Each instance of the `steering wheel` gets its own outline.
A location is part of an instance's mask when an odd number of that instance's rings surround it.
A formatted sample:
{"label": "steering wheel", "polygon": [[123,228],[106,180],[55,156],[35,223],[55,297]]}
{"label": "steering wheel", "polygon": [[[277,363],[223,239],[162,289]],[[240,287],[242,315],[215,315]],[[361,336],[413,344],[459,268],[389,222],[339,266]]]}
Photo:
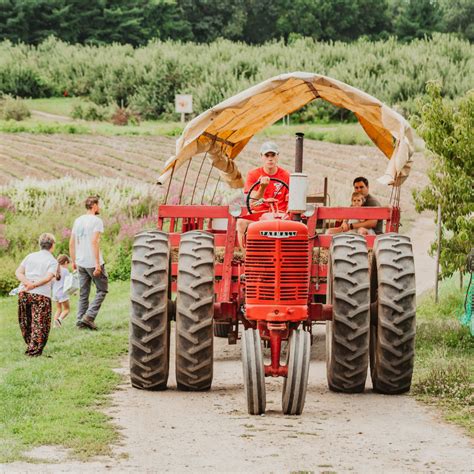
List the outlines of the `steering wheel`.
{"label": "steering wheel", "polygon": [[[251,195],[252,191],[260,184],[260,179],[254,183],[249,190],[248,195],[247,193],[246,203],[247,209],[249,214],[253,214],[253,212],[250,206],[250,201],[253,200],[258,201],[258,199],[252,198]],[[270,178],[270,181],[274,181],[280,183],[289,191],[289,187],[287,183],[279,179],[275,178]]]}

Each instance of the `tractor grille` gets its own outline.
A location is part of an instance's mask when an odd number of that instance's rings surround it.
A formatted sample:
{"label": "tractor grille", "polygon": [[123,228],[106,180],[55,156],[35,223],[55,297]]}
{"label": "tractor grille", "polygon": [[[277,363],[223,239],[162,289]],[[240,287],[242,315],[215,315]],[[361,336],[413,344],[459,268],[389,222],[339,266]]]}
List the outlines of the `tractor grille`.
{"label": "tractor grille", "polygon": [[277,239],[266,238],[262,239],[248,239],[247,244],[245,264],[246,282],[246,299],[248,303],[269,302],[267,301],[298,304],[306,304],[308,296],[309,274],[308,243],[307,239]]}

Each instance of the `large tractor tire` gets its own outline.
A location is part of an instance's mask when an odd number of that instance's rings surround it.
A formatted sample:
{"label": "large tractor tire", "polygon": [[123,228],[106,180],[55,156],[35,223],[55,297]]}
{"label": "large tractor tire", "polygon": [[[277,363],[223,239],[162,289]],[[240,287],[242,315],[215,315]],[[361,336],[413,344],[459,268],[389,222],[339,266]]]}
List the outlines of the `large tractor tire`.
{"label": "large tractor tire", "polygon": [[210,389],[213,376],[213,326],[214,304],[214,238],[212,234],[200,231],[190,231],[181,235],[178,263],[177,297],[176,302],[176,377],[178,389],[192,391],[201,391]]}
{"label": "large tractor tire", "polygon": [[250,328],[243,331],[242,338],[242,360],[244,384],[247,402],[248,413],[252,415],[259,415],[265,413],[266,403],[265,376],[262,346],[260,335],[258,330]]}
{"label": "large tractor tire", "polygon": [[168,314],[170,248],[167,233],[159,231],[146,231],[137,235],[134,240],[132,256],[131,281],[131,308],[130,331],[130,374],[132,386],[140,389],[157,390],[165,390],[169,372],[169,354],[170,326]]}
{"label": "large tractor tire", "polygon": [[361,236],[353,234],[342,234],[333,236],[330,252],[328,283],[328,303],[332,304],[333,314],[333,320],[326,323],[326,354],[327,376],[329,388],[333,391],[349,393],[358,393],[364,390],[367,373],[369,354],[370,308],[369,272],[368,267],[368,253],[365,239]]}
{"label": "large tractor tire", "polygon": [[379,237],[375,240],[371,272],[371,301],[376,307],[376,318],[372,318],[370,356],[373,387],[375,391],[386,394],[400,394],[410,390],[414,363],[416,324],[416,293],[414,260],[412,246],[409,237],[396,234],[386,234]]}
{"label": "large tractor tire", "polygon": [[301,329],[292,331],[289,341],[287,362],[288,368],[288,374],[284,381],[282,396],[282,401],[283,413],[287,415],[301,415],[304,407],[308,381],[310,363],[311,341],[311,337],[310,333]]}

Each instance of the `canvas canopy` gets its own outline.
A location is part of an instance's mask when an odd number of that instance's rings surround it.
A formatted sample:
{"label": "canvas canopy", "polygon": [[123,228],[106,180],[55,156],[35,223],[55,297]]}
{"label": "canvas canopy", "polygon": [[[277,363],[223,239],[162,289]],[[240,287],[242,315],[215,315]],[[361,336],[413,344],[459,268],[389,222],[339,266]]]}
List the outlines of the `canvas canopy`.
{"label": "canvas canopy", "polygon": [[162,184],[171,176],[173,168],[177,169],[194,156],[206,152],[214,167],[218,169],[223,180],[232,188],[238,188],[244,186],[242,176],[234,160],[255,134],[287,115],[298,110],[313,100],[322,99],[332,104],[352,111],[370,138],[389,160],[385,173],[379,178],[380,182],[389,185],[400,185],[407,177],[412,166],[413,144],[413,132],[407,121],[399,114],[375,98],[355,88],[337,80],[321,75],[302,72],[294,72],[273,77],[230,98],[201,114],[189,123],[176,143],[176,154],[167,160],[164,171],[157,181]]}

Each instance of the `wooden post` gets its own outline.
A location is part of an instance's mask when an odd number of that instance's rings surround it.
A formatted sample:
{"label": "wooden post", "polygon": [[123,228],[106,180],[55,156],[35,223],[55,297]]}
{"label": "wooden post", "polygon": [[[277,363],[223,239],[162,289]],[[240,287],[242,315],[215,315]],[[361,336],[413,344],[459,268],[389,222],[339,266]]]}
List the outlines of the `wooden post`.
{"label": "wooden post", "polygon": [[181,124],[183,124],[184,126],[185,122],[185,113],[183,112],[181,112]]}
{"label": "wooden post", "polygon": [[438,291],[439,262],[440,258],[441,248],[441,204],[438,204],[437,223],[437,250],[435,268],[435,303],[438,303],[439,298]]}

